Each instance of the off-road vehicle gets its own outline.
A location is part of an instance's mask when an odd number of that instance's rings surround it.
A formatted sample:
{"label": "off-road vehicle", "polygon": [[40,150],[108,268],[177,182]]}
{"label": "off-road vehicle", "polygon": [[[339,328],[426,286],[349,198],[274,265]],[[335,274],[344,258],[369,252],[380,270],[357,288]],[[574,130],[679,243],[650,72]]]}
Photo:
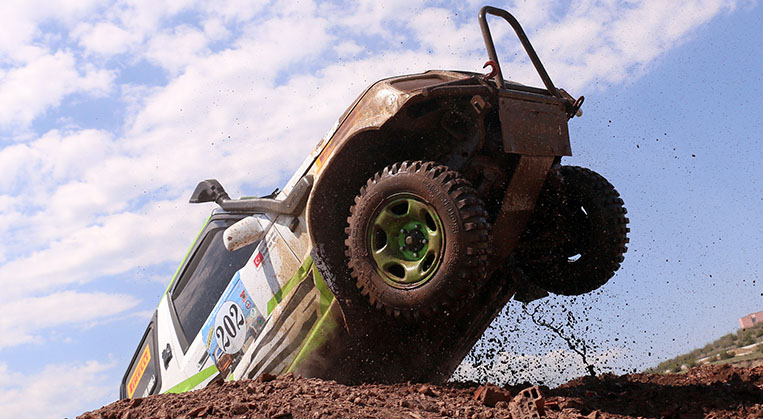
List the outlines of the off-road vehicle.
{"label": "off-road vehicle", "polygon": [[[571,155],[567,121],[580,113],[583,96],[578,99],[555,87],[515,17],[503,10],[484,6],[478,15],[492,71],[487,75],[456,71],[431,71],[379,80],[363,92],[310,154],[281,192],[262,198],[231,199],[216,180],[201,181],[190,201],[218,204],[164,294],[122,382],[122,398],[195,389],[212,382],[291,372],[347,382],[425,380],[435,382],[447,379],[510,297],[526,302],[552,293],[574,295],[589,292],[605,284],[619,267],[626,249],[627,221],[622,201],[610,182],[588,169],[561,165],[562,157]],[[504,80],[486,17],[499,16],[511,25],[543,82],[543,89]]]}

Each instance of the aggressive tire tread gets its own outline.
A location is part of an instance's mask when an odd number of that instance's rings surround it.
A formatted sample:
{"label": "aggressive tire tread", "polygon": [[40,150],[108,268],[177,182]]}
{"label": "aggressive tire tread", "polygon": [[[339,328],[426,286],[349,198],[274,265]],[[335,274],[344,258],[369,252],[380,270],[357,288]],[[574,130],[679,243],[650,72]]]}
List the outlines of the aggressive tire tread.
{"label": "aggressive tire tread", "polygon": [[[479,289],[484,283],[489,252],[491,248],[487,214],[474,188],[456,172],[434,162],[414,161],[405,161],[387,166],[369,179],[356,196],[347,219],[345,253],[349,260],[349,270],[362,294],[366,296],[371,305],[391,316],[414,320],[457,308]],[[453,249],[442,253],[455,261],[444,260],[432,278],[419,287],[404,290],[396,289],[382,280],[371,262],[364,241],[367,223],[365,207],[380,195],[389,191],[393,182],[400,179],[414,179],[411,183],[439,188],[447,196],[451,206],[456,210],[459,225],[451,230],[446,224],[442,227],[451,234],[444,241],[455,240]],[[402,191],[418,193],[424,196],[429,192],[422,185],[418,191]],[[451,267],[455,263],[456,269]]]}
{"label": "aggressive tire tread", "polygon": [[518,253],[521,267],[531,280],[549,292],[566,295],[580,295],[594,290],[605,284],[619,268],[624,259],[623,255],[627,250],[629,228],[623,201],[613,186],[603,177],[590,169],[574,166],[562,166],[559,170],[567,196],[563,198],[573,202],[577,211],[582,207],[585,211],[586,229],[576,232],[579,237],[572,238],[577,247],[581,247],[579,259],[571,260],[564,253],[564,246],[571,246],[568,242],[561,243],[553,241],[571,235],[567,229],[574,231],[582,226],[559,225],[560,221],[567,218],[549,213],[559,211],[559,202],[563,200],[561,194],[544,190],[527,231],[523,237]]}

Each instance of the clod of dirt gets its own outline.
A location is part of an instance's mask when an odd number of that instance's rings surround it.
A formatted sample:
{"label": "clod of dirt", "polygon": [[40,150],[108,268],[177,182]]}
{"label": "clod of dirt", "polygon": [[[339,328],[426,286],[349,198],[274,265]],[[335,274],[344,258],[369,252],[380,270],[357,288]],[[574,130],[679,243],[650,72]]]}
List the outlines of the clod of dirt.
{"label": "clod of dirt", "polygon": [[498,402],[510,402],[512,398],[510,391],[507,390],[488,383],[478,388],[477,389],[474,394],[474,399],[489,407],[495,407]]}
{"label": "clod of dirt", "polygon": [[[644,417],[729,419],[734,418],[763,418],[763,366],[752,368],[738,368],[727,366],[701,366],[682,374],[657,375],[653,374],[606,375],[581,377],[554,389],[535,387],[511,390],[488,384],[478,387],[460,382],[439,386],[427,384],[368,384],[348,386],[329,381],[296,377],[289,374],[278,377],[224,383],[193,392],[150,396],[143,399],[121,400],[97,410],[80,415],[80,419],[107,419],[152,417],[163,418],[368,418],[503,418],[524,419],[528,418],[623,419]],[[494,403],[487,401],[489,397],[497,397]]]}

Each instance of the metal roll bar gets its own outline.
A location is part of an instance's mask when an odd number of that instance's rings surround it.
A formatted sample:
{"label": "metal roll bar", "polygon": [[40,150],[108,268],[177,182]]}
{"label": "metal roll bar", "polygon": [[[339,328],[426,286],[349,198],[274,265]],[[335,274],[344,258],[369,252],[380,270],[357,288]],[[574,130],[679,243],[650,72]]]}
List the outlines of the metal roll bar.
{"label": "metal roll bar", "polygon": [[505,10],[490,6],[485,6],[480,9],[479,16],[479,21],[484,41],[490,60],[494,61],[496,66],[496,73],[493,78],[501,89],[505,89],[505,84],[491,33],[486,18],[487,14],[501,17],[509,23],[514,30],[544,84],[550,95],[563,99],[562,95],[555,87],[549,76],[526,35],[521,26],[515,17]]}

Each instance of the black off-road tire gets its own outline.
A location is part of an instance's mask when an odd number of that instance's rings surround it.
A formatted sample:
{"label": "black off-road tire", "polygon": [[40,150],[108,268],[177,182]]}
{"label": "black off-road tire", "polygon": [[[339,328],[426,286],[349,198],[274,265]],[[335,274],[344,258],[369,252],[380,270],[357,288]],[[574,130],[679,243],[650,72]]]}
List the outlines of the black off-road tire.
{"label": "black off-road tire", "polygon": [[[418,319],[453,310],[469,300],[484,283],[490,243],[487,214],[474,188],[456,172],[434,162],[406,161],[388,166],[368,180],[356,197],[348,218],[347,237],[345,242],[350,272],[362,294],[367,297],[370,304],[392,316],[407,319]],[[399,284],[389,279],[396,279],[378,265],[374,249],[396,244],[385,234],[370,231],[379,229],[380,212],[401,197],[423,203],[438,216],[444,239],[438,247],[440,251],[437,263],[429,261],[432,271],[422,283]],[[389,241],[380,246],[378,236]],[[424,250],[429,252],[433,247]]]}
{"label": "black off-road tire", "polygon": [[623,201],[617,191],[605,178],[589,169],[575,166],[563,166],[558,170],[562,183],[561,190],[548,184],[540,196],[532,219],[524,236],[518,252],[521,267],[531,282],[552,293],[566,295],[580,295],[597,289],[605,284],[619,268],[627,248],[628,219]]}

